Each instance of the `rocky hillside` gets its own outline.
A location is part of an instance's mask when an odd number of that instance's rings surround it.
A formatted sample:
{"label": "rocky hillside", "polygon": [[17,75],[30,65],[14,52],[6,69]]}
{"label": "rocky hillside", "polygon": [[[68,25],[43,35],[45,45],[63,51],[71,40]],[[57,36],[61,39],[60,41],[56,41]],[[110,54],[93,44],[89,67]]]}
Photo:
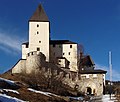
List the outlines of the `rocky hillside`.
{"label": "rocky hillside", "polygon": [[[20,102],[24,101],[35,102],[73,102],[73,98],[72,100],[67,96],[75,96],[80,95],[81,97],[81,93],[78,93],[73,89],[68,86],[63,84],[56,80],[52,81],[51,82],[53,83],[48,83],[50,82],[46,79],[43,80],[43,78],[39,76],[39,81],[36,81],[35,77],[31,76],[32,75],[27,75],[15,74],[13,75],[8,72],[6,73],[1,75],[0,78],[0,102],[8,102],[8,98],[9,100],[9,102]],[[79,100],[83,100],[83,98],[79,98]],[[38,83],[39,82],[39,85]]]}
{"label": "rocky hillside", "polygon": [[60,96],[49,92],[41,91],[36,90],[29,87],[29,85],[27,85],[27,84],[20,81],[12,81],[7,79],[1,78],[0,79],[0,102],[22,102],[26,101],[29,102],[27,101],[32,102],[67,102],[68,100],[67,98],[63,97]]}

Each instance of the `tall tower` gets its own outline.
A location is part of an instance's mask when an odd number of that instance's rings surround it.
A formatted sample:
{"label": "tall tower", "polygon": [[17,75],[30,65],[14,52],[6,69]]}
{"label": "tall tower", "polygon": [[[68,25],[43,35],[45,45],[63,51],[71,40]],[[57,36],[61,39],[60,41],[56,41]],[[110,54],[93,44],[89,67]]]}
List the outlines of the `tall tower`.
{"label": "tall tower", "polygon": [[29,52],[38,51],[43,53],[46,57],[46,61],[49,61],[49,36],[50,32],[49,34],[50,28],[50,23],[46,14],[41,4],[40,4],[32,16],[29,21]]}

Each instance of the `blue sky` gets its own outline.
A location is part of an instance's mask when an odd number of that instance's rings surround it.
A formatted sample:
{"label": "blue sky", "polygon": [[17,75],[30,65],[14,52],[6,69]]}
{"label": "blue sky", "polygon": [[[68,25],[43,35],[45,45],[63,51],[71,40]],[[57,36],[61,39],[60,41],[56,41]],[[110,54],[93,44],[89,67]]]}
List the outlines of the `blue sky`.
{"label": "blue sky", "polygon": [[21,43],[24,42],[28,41],[28,21],[31,16],[36,9],[39,3],[42,2],[44,8],[50,20],[51,36],[52,39],[68,39],[75,42],[82,44],[84,47],[84,53],[86,54],[90,54],[95,63],[97,68],[106,70],[108,71],[107,75],[107,79],[109,79],[109,73],[108,52],[112,50],[112,54],[113,76],[113,80],[120,80],[120,45],[119,47],[120,39],[120,0],[18,0],[10,0],[12,1],[6,0],[1,0],[0,5],[0,73],[1,73],[11,68],[21,57]]}

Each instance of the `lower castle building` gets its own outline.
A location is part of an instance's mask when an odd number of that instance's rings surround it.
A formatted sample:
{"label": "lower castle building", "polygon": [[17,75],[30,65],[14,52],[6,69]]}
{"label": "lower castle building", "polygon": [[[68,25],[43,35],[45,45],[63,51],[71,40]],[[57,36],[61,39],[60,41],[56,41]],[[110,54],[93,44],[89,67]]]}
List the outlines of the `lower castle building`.
{"label": "lower castle building", "polygon": [[[31,17],[29,21],[29,41],[22,44],[22,57],[12,69],[12,73],[24,73],[29,74],[34,71],[37,70],[38,67],[45,67],[42,69],[46,68],[45,65],[45,64],[49,66],[51,64],[52,66],[56,66],[57,69],[67,73],[70,77],[71,76],[70,78],[66,77],[64,83],[66,83],[70,85],[71,87],[75,87],[75,85],[78,85],[79,86],[79,90],[86,93],[91,94],[101,95],[103,92],[104,87],[105,83],[105,77],[106,71],[102,70],[95,70],[94,68],[94,64],[90,56],[88,55],[83,55],[81,54],[79,61],[78,58],[78,44],[74,42],[67,40],[51,40],[50,35],[50,22],[42,6],[40,4],[34,13]],[[99,90],[98,88],[99,86]]]}

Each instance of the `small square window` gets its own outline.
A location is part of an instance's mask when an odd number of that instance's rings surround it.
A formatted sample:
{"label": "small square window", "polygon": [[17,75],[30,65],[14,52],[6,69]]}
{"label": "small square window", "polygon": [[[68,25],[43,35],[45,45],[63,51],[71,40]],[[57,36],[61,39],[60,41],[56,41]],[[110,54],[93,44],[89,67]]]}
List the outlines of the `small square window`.
{"label": "small square window", "polygon": [[37,48],[37,51],[40,51],[40,48]]}
{"label": "small square window", "polygon": [[37,33],[38,34],[39,34],[38,30]]}
{"label": "small square window", "polygon": [[67,54],[70,55],[70,52]]}
{"label": "small square window", "polygon": [[61,62],[61,60],[58,61]]}
{"label": "small square window", "polygon": [[70,45],[70,48],[72,48],[72,45]]}
{"label": "small square window", "polygon": [[65,55],[65,53],[62,54]]}
{"label": "small square window", "polygon": [[28,46],[30,45],[26,44],[26,48],[28,48]]}
{"label": "small square window", "polygon": [[39,24],[37,24],[37,27],[39,27]]}
{"label": "small square window", "polygon": [[41,43],[41,41],[38,42]]}

